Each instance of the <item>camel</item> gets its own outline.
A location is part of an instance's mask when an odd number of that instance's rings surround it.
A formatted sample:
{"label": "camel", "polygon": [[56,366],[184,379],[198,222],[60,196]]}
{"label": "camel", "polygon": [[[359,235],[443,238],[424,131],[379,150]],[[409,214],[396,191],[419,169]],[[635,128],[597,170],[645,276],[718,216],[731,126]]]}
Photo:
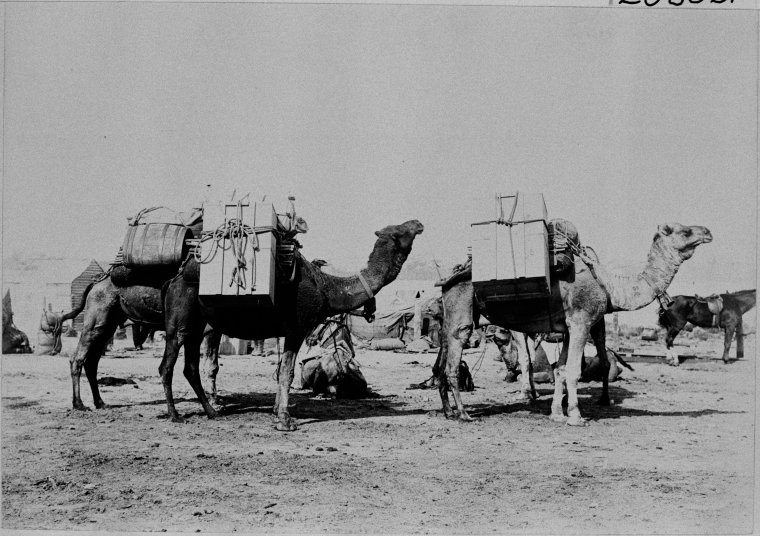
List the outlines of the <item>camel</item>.
{"label": "camel", "polygon": [[306,338],[307,354],[301,362],[301,389],[311,389],[313,394],[338,398],[364,398],[369,395],[368,384],[355,357],[355,351],[349,326],[347,322],[348,312],[329,318],[321,324]]}
{"label": "camel", "polygon": [[32,351],[27,335],[22,331],[16,327],[13,321],[13,314],[10,293],[9,289],[5,295],[2,302],[2,353],[31,353]]}
{"label": "camel", "polygon": [[[160,370],[166,395],[169,414],[174,421],[181,420],[176,410],[171,390],[172,371],[181,345],[185,348],[185,376],[193,388],[207,415],[212,419],[217,413],[210,405],[200,384],[198,369],[201,323],[207,322],[216,329],[232,337],[252,340],[284,336],[284,350],[277,368],[278,388],[273,409],[276,429],[282,431],[292,431],[298,428],[288,412],[289,390],[293,380],[296,355],[306,336],[328,317],[358,308],[372,298],[377,292],[396,278],[411,251],[414,240],[425,229],[418,220],[411,220],[402,224],[388,226],[376,232],[377,239],[366,266],[357,275],[346,277],[333,276],[325,273],[298,254],[296,270],[292,282],[275,283],[276,303],[272,309],[215,307],[198,298],[198,287],[185,277],[175,277],[166,288],[166,347]],[[184,268],[192,272],[197,261],[192,257]]]}
{"label": "camel", "polygon": [[373,297],[376,292],[395,279],[409,254],[415,237],[423,231],[423,225],[414,219],[401,225],[389,226],[375,233],[378,237],[366,268],[352,277],[335,277],[324,273],[298,254],[293,282],[277,280],[275,287],[276,303],[273,308],[216,308],[204,303],[198,296],[198,282],[199,264],[193,256],[188,257],[176,275],[165,286],[162,278],[146,278],[136,284],[118,287],[108,278],[93,286],[86,298],[84,325],[77,349],[70,359],[73,391],[73,405],[75,409],[86,409],[80,400],[79,379],[84,366],[97,408],[106,407],[99,393],[96,379],[98,362],[106,342],[120,322],[127,318],[166,330],[164,355],[159,368],[164,388],[169,416],[175,422],[182,422],[175,406],[172,390],[173,371],[181,346],[185,348],[184,373],[209,419],[218,416],[218,411],[212,407],[201,385],[199,373],[200,347],[207,322],[221,334],[248,340],[285,336],[285,348],[278,367],[279,386],[274,407],[278,430],[296,430],[287,409],[290,384],[293,378],[296,353],[306,335],[327,317],[357,308]]}
{"label": "camel", "polygon": [[[674,339],[688,322],[701,327],[722,327],[724,331],[724,349],[722,357],[723,363],[729,363],[728,355],[735,332],[737,344],[737,359],[744,357],[742,315],[754,307],[756,303],[756,289],[723,294],[718,297],[703,299],[693,296],[679,295],[674,297],[671,303],[661,311],[658,324],[667,329],[666,342],[667,356],[670,363],[675,366],[679,365],[678,357],[672,349]],[[722,302],[722,308],[711,309],[710,301]]]}
{"label": "camel", "polygon": [[[683,262],[692,257],[697,246],[713,241],[708,228],[670,223],[659,226],[652,243],[645,268],[640,274],[633,276],[620,276],[609,273],[598,261],[579,248],[576,253],[584,263],[575,262],[574,270],[562,277],[553,275],[551,293],[549,300],[518,301],[514,307],[493,306],[488,302],[481,302],[474,292],[471,266],[450,278],[443,286],[444,332],[448,348],[439,374],[440,384],[439,388],[444,415],[467,421],[472,419],[464,409],[456,383],[456,376],[464,342],[468,339],[472,330],[473,316],[483,314],[494,324],[526,333],[547,332],[565,332],[570,335],[564,338],[562,355],[555,373],[555,387],[550,416],[552,420],[580,426],[587,424],[578,407],[577,385],[580,378],[583,349],[589,336],[593,339],[599,355],[606,355],[604,315],[617,311],[635,310],[646,306],[664,293]],[[600,404],[608,406],[607,376],[605,372]],[[563,416],[562,401],[565,383],[567,384],[568,402],[567,417]],[[447,396],[450,390],[457,408],[453,413]],[[608,360],[601,360],[604,367],[608,366]]]}

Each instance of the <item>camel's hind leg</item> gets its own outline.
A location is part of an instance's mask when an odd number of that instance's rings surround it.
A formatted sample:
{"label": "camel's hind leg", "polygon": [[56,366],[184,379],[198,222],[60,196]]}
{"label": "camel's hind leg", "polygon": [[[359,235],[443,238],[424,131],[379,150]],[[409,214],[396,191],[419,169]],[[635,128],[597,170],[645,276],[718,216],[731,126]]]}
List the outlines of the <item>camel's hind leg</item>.
{"label": "camel's hind leg", "polygon": [[97,370],[99,361],[109,340],[113,335],[118,325],[123,319],[123,314],[118,303],[118,294],[109,279],[93,287],[88,296],[84,312],[84,320],[81,335],[75,352],[70,358],[70,369],[73,395],[72,402],[74,409],[83,410],[89,409],[82,403],[80,388],[81,369],[84,367],[92,393],[95,408],[102,408],[106,406],[100,395],[97,380]]}
{"label": "camel's hind leg", "polygon": [[603,374],[603,378],[602,382],[603,386],[601,396],[597,402],[599,405],[610,406],[609,390],[608,386],[610,365],[606,349],[606,328],[603,318],[591,327],[590,334],[594,341],[598,357]]}
{"label": "camel's hind leg", "polygon": [[521,389],[520,393],[515,400],[524,400],[532,402],[537,399],[537,395],[534,382],[533,373],[533,365],[530,353],[528,337],[525,334],[513,332],[512,336],[518,348],[518,361],[521,373]]}
{"label": "camel's hind leg", "polygon": [[448,417],[454,416],[452,411],[448,394],[448,383],[446,375],[446,371],[448,359],[448,349],[447,338],[443,336],[437,359],[433,368],[433,372],[438,382],[439,393],[442,403],[442,409],[445,416]]}
{"label": "camel's hind leg", "polygon": [[742,317],[740,316],[737,323],[736,328],[736,356],[738,360],[744,357],[744,345],[743,322]]}
{"label": "camel's hind leg", "polygon": [[731,345],[737,326],[732,322],[725,324],[724,333],[724,349],[722,359],[724,363],[728,363],[729,359],[729,353]]}
{"label": "camel's hind leg", "polygon": [[[448,417],[454,417],[457,413],[460,420],[469,421],[473,420],[466,411],[462,402],[461,395],[458,385],[458,373],[465,341],[469,340],[472,330],[472,324],[459,326],[456,330],[447,330],[447,347],[448,351],[443,375],[446,385],[451,393],[457,409],[455,413],[445,415]],[[448,396],[445,401],[448,402]]]}
{"label": "camel's hind leg", "polygon": [[152,331],[152,328],[147,325],[133,323],[131,328],[132,332],[132,337],[134,348],[137,350],[143,350],[143,345]]}
{"label": "camel's hind leg", "polygon": [[177,411],[173,396],[172,384],[173,378],[173,372],[181,345],[175,327],[169,328],[167,325],[164,354],[159,367],[159,373],[161,377],[167,404],[167,413],[173,422],[184,422]]}

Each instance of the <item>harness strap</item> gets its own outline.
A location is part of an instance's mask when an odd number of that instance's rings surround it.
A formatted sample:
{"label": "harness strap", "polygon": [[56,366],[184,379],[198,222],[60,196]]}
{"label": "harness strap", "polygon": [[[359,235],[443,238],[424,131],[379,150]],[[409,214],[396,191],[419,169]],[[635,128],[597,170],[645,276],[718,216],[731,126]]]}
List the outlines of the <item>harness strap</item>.
{"label": "harness strap", "polygon": [[369,297],[371,299],[375,296],[368,284],[366,280],[360,271],[358,275],[358,277],[361,283]]}

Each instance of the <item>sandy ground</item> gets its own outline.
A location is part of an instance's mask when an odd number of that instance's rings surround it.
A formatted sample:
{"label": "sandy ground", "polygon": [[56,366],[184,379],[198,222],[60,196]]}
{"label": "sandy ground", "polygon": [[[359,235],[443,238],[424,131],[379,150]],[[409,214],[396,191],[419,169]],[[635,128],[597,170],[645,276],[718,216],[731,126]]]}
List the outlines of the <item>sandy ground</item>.
{"label": "sandy ground", "polygon": [[[70,410],[71,388],[66,357],[4,355],[2,359],[2,528],[128,531],[370,533],[744,533],[753,531],[755,376],[755,335],[747,338],[747,358],[727,365],[712,359],[688,360],[679,369],[656,363],[638,363],[611,387],[612,407],[594,406],[600,384],[582,384],[581,406],[591,425],[577,429],[548,420],[552,385],[539,384],[540,400],[534,404],[510,402],[518,386],[503,382],[504,369],[489,350],[478,364],[481,351],[466,354],[477,389],[463,398],[479,421],[468,424],[444,419],[437,391],[406,390],[408,384],[426,379],[436,355],[358,351],[358,360],[377,397],[354,401],[319,399],[297,389],[291,401],[301,429],[292,433],[276,432],[271,423],[274,357],[224,356],[219,377],[224,417],[211,421],[203,416],[178,364],[174,382],[179,411],[188,418],[184,425],[168,422],[158,373],[160,344],[139,353],[117,348],[101,360],[100,375],[132,380],[134,384],[101,388],[109,409],[84,412]],[[703,356],[715,358],[719,342],[717,338],[699,346]],[[91,406],[91,397],[83,377],[83,401]]]}

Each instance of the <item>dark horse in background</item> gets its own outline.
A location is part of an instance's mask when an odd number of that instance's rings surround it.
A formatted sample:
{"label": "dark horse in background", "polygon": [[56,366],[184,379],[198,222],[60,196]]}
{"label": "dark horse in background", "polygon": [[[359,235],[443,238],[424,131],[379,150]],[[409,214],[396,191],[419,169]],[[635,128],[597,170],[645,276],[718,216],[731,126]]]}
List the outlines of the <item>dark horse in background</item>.
{"label": "dark horse in background", "polygon": [[[704,298],[682,295],[675,296],[671,304],[660,313],[659,324],[667,330],[666,345],[669,356],[672,352],[672,348],[674,339],[687,323],[704,328],[719,327],[723,328],[725,334],[724,341],[723,361],[727,363],[730,346],[735,333],[737,344],[737,359],[744,357],[742,315],[754,307],[756,303],[756,289],[718,295],[722,302],[722,308],[716,315],[711,311],[708,302],[717,297]],[[678,363],[677,357],[673,362]]]}

